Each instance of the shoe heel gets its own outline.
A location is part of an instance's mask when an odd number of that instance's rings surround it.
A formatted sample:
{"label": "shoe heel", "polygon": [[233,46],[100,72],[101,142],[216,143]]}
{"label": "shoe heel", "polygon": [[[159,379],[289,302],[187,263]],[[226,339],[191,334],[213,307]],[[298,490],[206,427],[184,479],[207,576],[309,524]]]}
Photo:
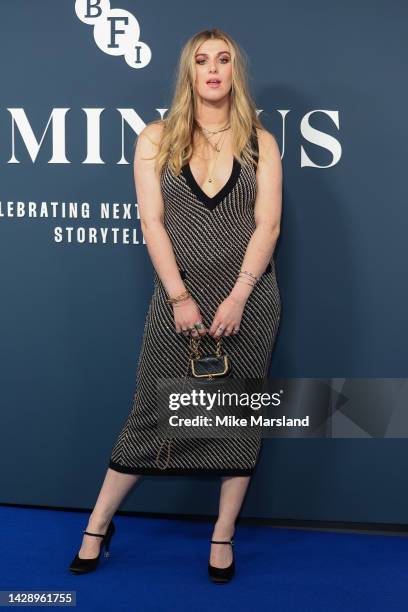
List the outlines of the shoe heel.
{"label": "shoe heel", "polygon": [[110,537],[104,544],[104,557],[107,558],[110,556],[109,547],[110,549]]}
{"label": "shoe heel", "polygon": [[106,535],[103,543],[104,545],[104,557],[107,558],[110,556],[110,546],[112,537],[115,531],[115,528],[113,522],[109,525],[109,529]]}

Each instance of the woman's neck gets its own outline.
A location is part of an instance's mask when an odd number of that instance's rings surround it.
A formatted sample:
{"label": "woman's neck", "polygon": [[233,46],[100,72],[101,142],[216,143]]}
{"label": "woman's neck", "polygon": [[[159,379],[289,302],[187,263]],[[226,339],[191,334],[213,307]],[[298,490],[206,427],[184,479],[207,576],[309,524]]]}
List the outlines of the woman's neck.
{"label": "woman's neck", "polygon": [[196,122],[201,126],[210,129],[215,129],[220,128],[228,124],[229,116],[219,117],[212,117],[207,115],[207,116],[196,117]]}
{"label": "woman's neck", "polygon": [[217,107],[215,106],[201,104],[196,108],[195,119],[198,123],[200,125],[209,129],[216,129],[228,124],[230,117],[230,109],[229,105],[223,104]]}

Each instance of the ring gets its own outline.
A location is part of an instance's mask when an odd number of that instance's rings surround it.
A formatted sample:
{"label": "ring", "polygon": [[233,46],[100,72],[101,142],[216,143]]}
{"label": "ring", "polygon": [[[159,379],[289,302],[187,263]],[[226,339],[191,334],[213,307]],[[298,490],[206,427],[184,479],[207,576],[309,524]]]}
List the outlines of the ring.
{"label": "ring", "polygon": [[201,329],[203,326],[204,325],[200,322],[197,323],[193,326],[197,329]]}

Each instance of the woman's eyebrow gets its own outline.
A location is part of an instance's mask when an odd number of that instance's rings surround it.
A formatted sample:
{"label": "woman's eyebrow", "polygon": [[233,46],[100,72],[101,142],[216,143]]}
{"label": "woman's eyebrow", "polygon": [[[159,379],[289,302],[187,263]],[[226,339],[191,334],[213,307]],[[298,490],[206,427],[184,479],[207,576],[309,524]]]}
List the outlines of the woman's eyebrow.
{"label": "woman's eyebrow", "polygon": [[[198,52],[200,53],[196,53],[195,56],[202,55],[208,56],[208,54],[204,52]],[[228,51],[221,51],[216,54],[217,55],[219,55],[225,53],[230,54],[230,52]]]}

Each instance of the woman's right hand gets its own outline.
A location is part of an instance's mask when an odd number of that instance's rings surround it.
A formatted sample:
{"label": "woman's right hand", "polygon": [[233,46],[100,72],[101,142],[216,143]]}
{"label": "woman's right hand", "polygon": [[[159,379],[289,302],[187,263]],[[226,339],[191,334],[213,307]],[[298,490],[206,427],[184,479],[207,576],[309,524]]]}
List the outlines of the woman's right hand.
{"label": "woman's right hand", "polygon": [[[205,328],[198,305],[190,295],[188,298],[177,303],[173,304],[173,309],[176,332],[178,333],[182,333],[187,336],[199,337],[205,335],[209,331]],[[201,323],[202,327],[198,330],[194,327],[196,323]],[[190,331],[191,327],[193,331]],[[182,330],[189,330],[185,331]]]}

